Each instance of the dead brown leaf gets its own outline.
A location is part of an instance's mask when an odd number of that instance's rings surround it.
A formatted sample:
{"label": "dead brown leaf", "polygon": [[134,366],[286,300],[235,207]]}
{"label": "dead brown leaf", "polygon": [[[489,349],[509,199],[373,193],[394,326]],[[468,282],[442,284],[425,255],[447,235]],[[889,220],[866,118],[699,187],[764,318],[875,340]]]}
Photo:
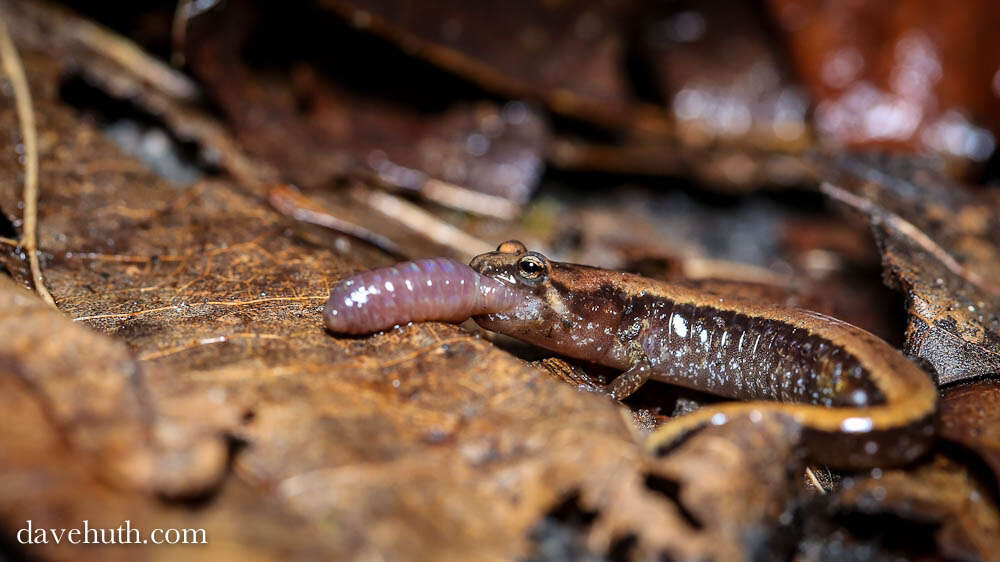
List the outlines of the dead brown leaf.
{"label": "dead brown leaf", "polygon": [[928,169],[891,157],[844,157],[834,160],[827,168],[827,181],[821,189],[833,199],[867,215],[882,253],[886,279],[904,292],[908,301],[909,320],[906,343],[906,352],[925,361],[935,369],[941,384],[1000,372],[1000,256],[1000,213],[1000,201],[994,193],[959,185]]}
{"label": "dead brown leaf", "polygon": [[433,6],[412,2],[323,0],[322,4],[341,14],[356,26],[380,34],[441,66],[452,70],[507,96],[542,100],[556,111],[604,124],[621,125],[630,121],[634,103],[623,72],[629,18],[633,16],[638,4],[630,2],[587,1],[558,4],[527,0],[501,5],[471,5],[461,1],[437,2]]}
{"label": "dead brown leaf", "polygon": [[1000,382],[993,380],[984,380],[956,386],[946,390],[941,401],[938,426],[938,432],[943,437],[961,444],[975,452],[990,466],[1000,483]]}
{"label": "dead brown leaf", "polygon": [[[399,84],[399,99],[347,87],[328,78],[325,59],[307,51],[308,41],[321,41],[321,37],[302,37],[303,48],[292,53],[291,59],[271,63],[275,68],[249,66],[243,52],[253,48],[278,50],[267,39],[285,31],[264,8],[235,2],[202,17],[192,34],[189,58],[192,69],[205,83],[208,94],[225,111],[241,144],[252,154],[276,165],[290,181],[311,187],[348,174],[366,174],[396,188],[416,191],[440,189],[440,184],[465,187],[522,205],[535,189],[542,169],[542,157],[548,141],[547,126],[538,112],[522,102],[510,102],[503,106],[490,102],[460,103],[443,110],[423,111],[406,103],[406,91],[417,87]],[[308,29],[288,33],[293,36],[309,34]],[[331,56],[343,66],[345,57]],[[319,27],[314,34],[330,33]]]}
{"label": "dead brown leaf", "polygon": [[[933,535],[943,556],[955,559],[977,560],[994,560],[1000,557],[1000,520],[990,489],[979,484],[966,468],[945,456],[937,456],[932,462],[910,471],[892,470],[848,484],[840,496],[841,509],[872,515],[890,515],[914,522],[935,527]],[[918,537],[909,536],[902,541],[919,544]]]}

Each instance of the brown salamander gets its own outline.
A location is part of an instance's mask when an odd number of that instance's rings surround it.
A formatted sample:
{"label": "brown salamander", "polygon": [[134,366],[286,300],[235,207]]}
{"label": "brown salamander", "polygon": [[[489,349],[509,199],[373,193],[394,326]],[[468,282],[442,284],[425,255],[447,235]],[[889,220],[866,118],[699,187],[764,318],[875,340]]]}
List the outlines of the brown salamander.
{"label": "brown salamander", "polygon": [[714,295],[626,273],[551,261],[516,241],[508,241],[494,251],[473,258],[470,267],[520,293],[523,297],[511,309],[473,317],[480,326],[568,356],[623,370],[603,391],[615,399],[624,399],[651,378],[750,402],[736,402],[710,406],[673,420],[650,436],[648,443],[653,450],[665,450],[699,427],[723,423],[738,415],[760,416],[768,412],[786,416],[801,426],[801,439],[811,460],[844,468],[908,462],[924,452],[933,438],[933,419],[938,391],[928,375],[884,341],[859,328],[821,314]]}

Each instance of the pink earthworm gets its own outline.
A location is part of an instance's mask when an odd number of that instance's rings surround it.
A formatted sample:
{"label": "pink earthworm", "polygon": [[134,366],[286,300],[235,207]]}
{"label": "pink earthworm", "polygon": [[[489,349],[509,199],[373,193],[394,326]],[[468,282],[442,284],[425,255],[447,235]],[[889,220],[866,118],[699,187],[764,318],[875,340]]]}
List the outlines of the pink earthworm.
{"label": "pink earthworm", "polygon": [[460,322],[477,315],[501,313],[515,306],[523,297],[513,289],[491,278],[481,275],[466,265],[448,258],[433,258],[399,263],[393,266],[361,272],[346,279],[333,288],[324,312],[325,324],[332,332],[346,334],[365,334],[387,329],[400,324],[417,321],[431,321]]}

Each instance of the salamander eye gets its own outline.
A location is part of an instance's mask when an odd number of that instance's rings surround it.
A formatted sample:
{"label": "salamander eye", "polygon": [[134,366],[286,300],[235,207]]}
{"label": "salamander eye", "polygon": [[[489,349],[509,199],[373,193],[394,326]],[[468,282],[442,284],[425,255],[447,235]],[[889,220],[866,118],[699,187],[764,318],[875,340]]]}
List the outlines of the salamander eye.
{"label": "salamander eye", "polygon": [[517,265],[518,274],[521,279],[532,284],[540,282],[547,278],[549,268],[547,259],[539,254],[532,252],[525,255],[518,260]]}
{"label": "salamander eye", "polygon": [[499,245],[496,251],[500,253],[519,255],[525,253],[527,250],[526,246],[521,242],[517,240],[510,240],[504,242]]}

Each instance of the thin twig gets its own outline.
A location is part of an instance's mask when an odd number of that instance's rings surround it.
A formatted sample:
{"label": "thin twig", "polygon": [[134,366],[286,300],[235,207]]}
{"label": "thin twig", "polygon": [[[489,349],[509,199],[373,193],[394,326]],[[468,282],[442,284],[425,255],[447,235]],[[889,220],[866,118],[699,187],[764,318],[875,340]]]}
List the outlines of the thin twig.
{"label": "thin twig", "polygon": [[375,246],[396,257],[406,259],[407,255],[396,243],[384,236],[359,225],[334,216],[321,206],[304,195],[291,185],[280,184],[273,187],[269,193],[269,203],[279,212],[294,219],[323,227],[352,236]]}
{"label": "thin twig", "polygon": [[37,134],[31,97],[24,69],[16,48],[8,33],[6,24],[0,19],[0,56],[4,70],[11,82],[14,91],[16,111],[18,116],[21,135],[25,148],[25,182],[23,192],[24,209],[23,214],[23,245],[28,256],[30,268],[36,292],[46,302],[55,306],[55,302],[45,285],[38,258],[37,241],[38,168]]}
{"label": "thin twig", "polygon": [[65,24],[74,38],[89,49],[113,61],[158,90],[176,99],[190,102],[199,101],[201,94],[200,89],[196,83],[184,74],[157,60],[132,41],[90,21],[81,18],[65,19]]}
{"label": "thin twig", "polygon": [[387,187],[391,189],[410,191],[429,201],[451,208],[483,216],[493,217],[507,221],[515,220],[522,212],[522,206],[501,196],[487,194],[431,177],[424,172],[395,164],[387,159],[380,163],[380,169],[377,173],[360,171],[353,172],[361,181]]}
{"label": "thin twig", "polygon": [[358,184],[348,191],[350,195],[355,201],[366,205],[380,213],[413,230],[435,243],[449,248],[465,261],[477,255],[494,250],[494,245],[468,234],[456,227],[440,219],[416,205],[391,194],[379,191],[365,189]]}
{"label": "thin twig", "polygon": [[220,4],[220,0],[178,0],[174,13],[171,32],[172,42],[172,51],[171,60],[174,65],[179,67],[185,65],[185,57],[187,30],[191,20],[203,13],[214,8]]}
{"label": "thin twig", "polygon": [[490,216],[509,221],[516,219],[522,212],[521,206],[502,197],[478,192],[471,189],[428,177],[417,191],[426,199],[448,207],[485,216]]}
{"label": "thin twig", "polygon": [[826,495],[827,491],[815,474],[811,467],[807,467],[805,470],[805,473],[811,485],[818,490],[821,495]]}

